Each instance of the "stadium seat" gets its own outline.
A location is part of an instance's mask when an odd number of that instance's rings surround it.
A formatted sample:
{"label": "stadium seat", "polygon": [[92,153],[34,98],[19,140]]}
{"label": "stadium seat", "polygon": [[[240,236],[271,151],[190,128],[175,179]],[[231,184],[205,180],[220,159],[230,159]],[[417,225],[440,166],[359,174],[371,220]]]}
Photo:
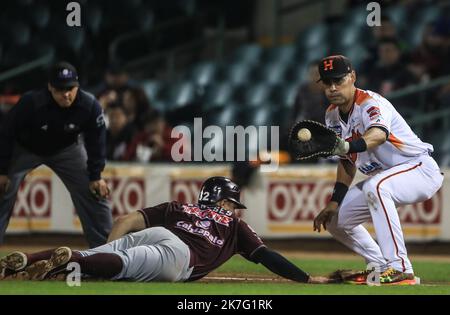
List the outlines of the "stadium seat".
{"label": "stadium seat", "polygon": [[265,102],[260,104],[261,105],[255,108],[250,111],[245,111],[242,116],[241,122],[243,126],[270,126],[274,120],[273,110],[276,106],[270,103]]}
{"label": "stadium seat", "polygon": [[206,116],[206,120],[204,125],[214,125],[222,127],[229,126],[233,126],[238,125],[238,122],[241,115],[241,107],[238,105],[233,103],[229,103],[225,106],[220,108],[214,108],[208,111]]}
{"label": "stadium seat", "polygon": [[259,84],[243,86],[242,88],[243,90],[242,99],[244,105],[245,103],[245,106],[257,106],[261,104],[266,101],[269,97],[272,89],[270,85],[265,83],[257,83]]}
{"label": "stadium seat", "polygon": [[158,97],[158,94],[162,88],[162,84],[160,81],[154,80],[146,80],[141,83],[141,85],[147,97],[150,101],[151,102],[155,101]]}
{"label": "stadium seat", "polygon": [[364,46],[359,44],[355,44],[347,47],[344,47],[339,50],[334,50],[329,53],[334,54],[341,54],[346,56],[351,60],[353,67],[357,70],[359,70],[362,65],[367,58],[368,58],[369,54],[367,50]]}
{"label": "stadium seat", "polygon": [[303,50],[319,46],[327,41],[328,34],[328,30],[326,24],[320,23],[311,26],[306,29],[299,34],[296,41],[296,45],[298,50]]}
{"label": "stadium seat", "polygon": [[214,62],[201,62],[191,67],[188,71],[186,75],[186,79],[191,81],[199,87],[204,87],[210,85],[213,81],[215,77],[215,74],[217,70],[217,64]]}
{"label": "stadium seat", "polygon": [[156,99],[151,102],[152,107],[159,111],[159,112],[164,113],[168,112],[169,110],[169,104],[167,100],[163,99]]}
{"label": "stadium seat", "polygon": [[295,60],[296,50],[294,45],[284,45],[282,46],[278,46],[268,49],[264,54],[263,61],[266,63],[289,63],[294,61]]}
{"label": "stadium seat", "polygon": [[8,27],[6,38],[10,46],[16,45],[21,46],[21,45],[25,45],[30,42],[31,36],[31,31],[29,26],[23,22],[21,21],[18,21],[11,23]]}
{"label": "stadium seat", "polygon": [[188,81],[182,81],[176,83],[169,86],[166,92],[167,100],[169,108],[174,109],[182,107],[187,105],[192,104],[195,99],[195,88],[193,83]]}
{"label": "stadium seat", "polygon": [[273,62],[275,63],[271,63],[261,64],[257,65],[254,70],[252,76],[256,82],[263,82],[269,84],[277,84],[283,80],[288,67],[288,63],[277,62]]}
{"label": "stadium seat", "polygon": [[338,26],[337,31],[330,34],[330,38],[332,45],[332,49],[337,50],[344,49],[354,45],[358,45],[363,37],[367,28],[367,25],[360,26],[348,23],[343,24]]}
{"label": "stadium seat", "polygon": [[86,8],[85,12],[82,16],[82,19],[84,19],[84,23],[86,24],[87,28],[91,34],[95,35],[95,36],[99,34],[101,27],[103,19],[103,12],[99,6],[94,4],[95,5],[90,5]]}
{"label": "stadium seat", "polygon": [[392,22],[396,25],[399,30],[401,30],[405,28],[406,22],[408,18],[406,10],[404,6],[400,5],[396,5],[396,6],[391,7],[386,10],[387,11],[386,13],[389,17]]}
{"label": "stadium seat", "polygon": [[293,82],[295,83],[284,83],[274,87],[271,94],[270,99],[274,104],[277,107],[283,108],[285,110],[290,110],[294,104],[297,93],[299,87],[299,83]]}
{"label": "stadium seat", "polygon": [[367,19],[368,11],[367,11],[365,6],[357,6],[359,7],[353,9],[348,13],[344,16],[345,21],[350,25],[354,25],[352,26],[357,27],[367,26]]}
{"label": "stadium seat", "polygon": [[419,24],[421,23],[412,25],[403,31],[402,34],[401,38],[405,40],[411,49],[415,49],[414,48],[419,46],[422,41],[424,32],[427,26],[427,24]]}
{"label": "stadium seat", "polygon": [[136,11],[135,10],[133,18],[131,19],[132,23],[132,27],[141,31],[146,31],[150,30],[153,26],[154,20],[154,16],[153,12],[147,9],[140,9]]}
{"label": "stadium seat", "polygon": [[222,107],[226,105],[231,99],[233,94],[233,87],[230,83],[224,82],[218,82],[220,83],[215,83],[207,87],[204,94],[202,98],[202,106],[205,108]]}
{"label": "stadium seat", "polygon": [[414,21],[413,25],[430,23],[436,20],[440,15],[441,11],[439,7],[437,6],[429,5],[431,6],[426,7],[421,10],[420,10],[415,14]]}
{"label": "stadium seat", "polygon": [[35,27],[40,30],[44,29],[48,24],[50,20],[51,12],[50,13],[50,8],[42,4],[37,4],[32,6],[28,7],[27,12],[27,16],[29,20],[32,24]]}
{"label": "stadium seat", "polygon": [[77,55],[80,53],[82,48],[85,43],[85,33],[83,28],[63,26],[58,28],[57,29],[57,42],[63,49],[69,49],[73,53]]}
{"label": "stadium seat", "polygon": [[247,45],[243,45],[239,47],[232,53],[231,58],[231,63],[245,63],[250,64],[259,62],[263,52],[263,50],[259,45],[255,44],[249,44]]}
{"label": "stadium seat", "polygon": [[250,63],[242,63],[227,64],[223,65],[220,70],[217,78],[221,81],[228,81],[234,85],[238,85],[246,83],[248,81],[251,69]]}
{"label": "stadium seat", "polygon": [[300,63],[294,64],[290,66],[285,74],[285,82],[292,83],[298,85],[306,80],[307,76],[308,67],[308,63],[302,62]]}
{"label": "stadium seat", "polygon": [[303,51],[299,58],[300,59],[307,64],[316,60],[319,60],[329,55],[329,48],[328,44],[325,42],[313,47],[311,47]]}

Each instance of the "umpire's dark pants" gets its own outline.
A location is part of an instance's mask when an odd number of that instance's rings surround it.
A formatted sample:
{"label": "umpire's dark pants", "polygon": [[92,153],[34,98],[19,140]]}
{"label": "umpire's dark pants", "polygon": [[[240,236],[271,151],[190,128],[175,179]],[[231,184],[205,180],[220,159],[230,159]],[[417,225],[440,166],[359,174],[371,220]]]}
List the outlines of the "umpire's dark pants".
{"label": "umpire's dark pants", "polygon": [[82,225],[87,240],[91,248],[105,244],[112,226],[112,218],[110,206],[106,200],[97,200],[91,193],[89,189],[89,181],[87,167],[87,155],[83,145],[76,143],[62,150],[56,154],[46,157],[35,155],[16,143],[9,173],[10,185],[6,192],[0,200],[0,243],[2,243],[7,226],[14,207],[19,187],[25,176],[32,170],[42,164],[44,164],[54,171],[62,181],[68,190]]}

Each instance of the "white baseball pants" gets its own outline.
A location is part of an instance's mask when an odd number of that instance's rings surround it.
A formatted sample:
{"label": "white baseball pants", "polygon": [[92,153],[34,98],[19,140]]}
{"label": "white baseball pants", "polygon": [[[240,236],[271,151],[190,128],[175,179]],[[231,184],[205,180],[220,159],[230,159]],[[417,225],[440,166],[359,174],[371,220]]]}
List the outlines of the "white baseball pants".
{"label": "white baseball pants", "polygon": [[[431,156],[424,155],[403,164],[395,166],[357,184],[349,190],[340,206],[338,215],[333,218],[327,229],[335,238],[360,255],[364,257],[367,263],[377,263],[382,271],[390,267],[402,272],[413,273],[412,265],[408,258],[401,226],[396,207],[403,205],[424,201],[432,197],[440,188],[443,182],[443,176],[437,164]],[[369,220],[371,218],[375,229],[378,245],[369,233],[361,224]]]}

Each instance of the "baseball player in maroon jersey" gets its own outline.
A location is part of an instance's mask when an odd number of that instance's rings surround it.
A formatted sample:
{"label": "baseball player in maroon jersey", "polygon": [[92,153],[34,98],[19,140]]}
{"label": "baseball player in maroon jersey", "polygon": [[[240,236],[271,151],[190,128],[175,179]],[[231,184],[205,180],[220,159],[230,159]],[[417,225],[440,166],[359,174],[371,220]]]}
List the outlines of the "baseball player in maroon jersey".
{"label": "baseball player in maroon jersey", "polygon": [[240,202],[240,188],[227,177],[212,177],[203,182],[197,204],[185,204],[174,201],[143,209],[119,218],[114,225],[107,244],[96,248],[83,251],[73,251],[67,247],[31,254],[16,252],[10,254],[0,260],[2,278],[10,278],[36,280],[43,280],[65,272],[65,266],[70,262],[79,262],[82,275],[113,280],[125,279],[135,281],[167,281],[172,282],[198,280],[217,268],[237,253],[255,263],[260,263],[279,276],[298,282],[309,283],[326,283],[332,281],[324,277],[312,277],[294,265],[278,253],[268,248],[256,234],[249,225],[235,215],[235,209],[243,209],[247,208]]}

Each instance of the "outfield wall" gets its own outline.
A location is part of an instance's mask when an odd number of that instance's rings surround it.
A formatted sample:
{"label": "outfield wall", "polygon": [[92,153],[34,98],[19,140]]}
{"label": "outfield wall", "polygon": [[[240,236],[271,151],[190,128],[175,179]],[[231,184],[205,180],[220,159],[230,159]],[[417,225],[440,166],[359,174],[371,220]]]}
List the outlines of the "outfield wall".
{"label": "outfield wall", "polygon": [[[316,213],[322,209],[331,195],[335,178],[335,165],[328,166],[284,166],[274,173],[260,173],[254,177],[250,186],[244,190],[242,199],[249,209],[239,213],[261,236],[268,238],[331,237],[328,233],[312,233],[312,221]],[[141,166],[121,164],[108,164],[104,174],[112,190],[111,202],[114,216],[122,215],[140,208],[175,199],[187,202],[195,202],[203,179],[210,176],[218,175],[229,176],[230,170],[229,165],[203,166],[189,166],[163,165]],[[81,226],[67,191],[59,179],[47,167],[40,167],[29,174],[20,189],[7,234],[35,232],[54,232],[81,233]],[[417,241],[440,240],[450,240],[450,168],[445,173],[445,179],[443,187],[434,197],[423,203],[405,206],[398,209],[404,231],[405,239]],[[372,224],[367,224],[369,231],[373,233]],[[357,181],[364,179],[364,176],[357,176]]]}

